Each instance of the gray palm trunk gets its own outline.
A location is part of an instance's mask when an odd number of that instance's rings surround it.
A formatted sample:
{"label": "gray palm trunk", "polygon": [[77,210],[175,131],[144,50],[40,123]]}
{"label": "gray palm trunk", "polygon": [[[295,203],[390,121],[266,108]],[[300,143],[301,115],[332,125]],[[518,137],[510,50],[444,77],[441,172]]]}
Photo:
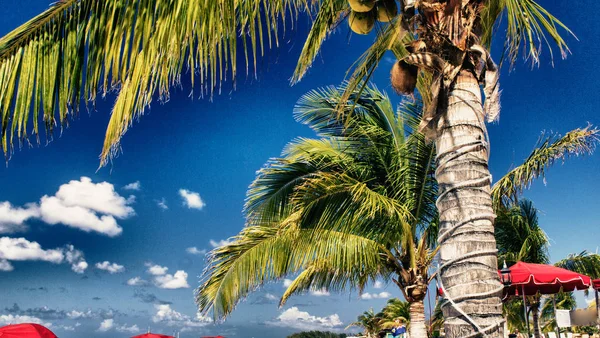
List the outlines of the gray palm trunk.
{"label": "gray palm trunk", "polygon": [[425,309],[423,300],[419,300],[410,303],[410,327],[409,329],[410,337],[416,337],[414,338],[422,337],[424,338],[428,336],[427,333],[427,329],[425,323]]}
{"label": "gray palm trunk", "polygon": [[440,194],[436,204],[440,215],[440,233],[439,238],[441,266],[440,275],[445,294],[453,302],[446,303],[443,309],[446,338],[464,338],[482,336],[476,331],[485,331],[485,337],[503,337],[503,323],[501,299],[502,286],[497,273],[497,254],[493,223],[495,218],[490,192],[491,177],[488,167],[489,149],[479,83],[471,71],[462,70],[439,108],[445,110],[437,124],[436,146],[438,167],[436,173]]}
{"label": "gray palm trunk", "polygon": [[537,338],[542,338],[540,323],[539,310],[540,303],[538,300],[536,303],[532,304],[532,309],[531,307],[532,315],[532,321],[534,332],[534,337]]}

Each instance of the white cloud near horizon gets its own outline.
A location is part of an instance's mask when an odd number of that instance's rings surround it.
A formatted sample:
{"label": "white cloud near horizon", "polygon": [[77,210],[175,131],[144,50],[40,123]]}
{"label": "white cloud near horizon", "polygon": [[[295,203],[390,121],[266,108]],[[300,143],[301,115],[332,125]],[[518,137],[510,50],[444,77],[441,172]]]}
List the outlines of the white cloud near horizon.
{"label": "white cloud near horizon", "polygon": [[32,323],[39,324],[49,328],[52,327],[52,323],[46,322],[39,318],[31,316],[23,315],[15,315],[9,314],[7,315],[0,315],[0,326],[3,326],[11,324]]}
{"label": "white cloud near horizon", "polygon": [[123,187],[124,190],[130,190],[137,191],[141,190],[141,184],[139,180],[128,184]]}
{"label": "white cloud near horizon", "polygon": [[199,193],[195,192],[185,189],[180,189],[179,194],[182,198],[183,199],[183,203],[187,208],[192,209],[196,209],[200,210],[204,208],[206,205],[199,194]]}
{"label": "white cloud near horizon", "polygon": [[135,324],[130,326],[128,326],[125,324],[123,324],[123,325],[115,327],[115,329],[117,332],[126,333],[130,333],[132,334],[140,332],[140,331],[139,327]]}
{"label": "white cloud near horizon", "polygon": [[318,297],[330,296],[330,292],[328,291],[324,288],[317,290],[310,290],[310,295]]}
{"label": "white cloud near horizon", "polygon": [[160,305],[155,305],[156,313],[151,320],[155,323],[162,323],[168,326],[172,326],[179,327],[184,329],[187,328],[202,327],[212,323],[212,319],[208,317],[202,316],[199,312],[194,319],[189,316],[176,311],[177,310],[172,309],[170,305],[166,304]]}
{"label": "white cloud near horizon", "polygon": [[379,293],[364,293],[360,295],[360,298],[364,300],[379,299],[386,299],[390,298],[391,294],[388,292],[384,292],[386,291]]}
{"label": "white cloud near horizon", "polygon": [[127,281],[127,285],[132,286],[144,286],[148,285],[148,281],[144,280],[140,277],[133,277]]}
{"label": "white cloud near horizon", "polygon": [[60,264],[64,262],[71,264],[71,269],[77,273],[82,273],[87,269],[88,265],[84,258],[83,253],[79,250],[75,249],[73,245],[68,245],[64,248],[50,249],[44,250],[38,242],[32,242],[24,238],[0,237],[0,271],[12,271],[13,267],[10,261],[43,261],[55,264]]}
{"label": "white cloud near horizon", "polygon": [[197,255],[204,255],[208,252],[204,249],[200,250],[196,247],[188,247],[190,248],[186,248],[186,252],[190,254]]}
{"label": "white cloud near horizon", "polygon": [[233,240],[227,239],[216,241],[212,239],[209,242],[210,246],[214,248],[225,246],[230,244],[233,243]]}
{"label": "white cloud near horizon", "polygon": [[94,265],[97,269],[106,271],[112,274],[120,273],[125,271],[124,265],[120,265],[116,263],[110,263],[109,261],[105,261],[103,262],[99,262]]}
{"label": "white cloud near horizon", "polygon": [[23,208],[13,206],[10,202],[6,201],[4,202],[0,202],[0,234],[4,234],[25,231],[27,228],[25,222],[30,219],[39,217],[39,210],[35,204],[28,204]]}
{"label": "white cloud near horizon", "polygon": [[307,312],[299,310],[298,307],[291,307],[283,312],[274,320],[266,322],[267,325],[285,327],[289,327],[302,330],[334,330],[342,328],[343,323],[340,319],[338,313],[323,317],[314,316]]}
{"label": "white cloud near horizon", "polygon": [[99,332],[106,332],[114,328],[114,319],[106,319],[102,321],[98,329],[96,330]]}

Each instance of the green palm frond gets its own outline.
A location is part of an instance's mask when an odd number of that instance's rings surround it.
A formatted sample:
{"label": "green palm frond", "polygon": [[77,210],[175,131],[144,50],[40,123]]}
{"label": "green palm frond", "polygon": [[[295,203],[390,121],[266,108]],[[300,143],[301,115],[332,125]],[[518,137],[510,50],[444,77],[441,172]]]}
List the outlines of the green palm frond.
{"label": "green palm frond", "polygon": [[400,300],[396,298],[391,298],[393,299],[389,299],[386,305],[382,311],[383,315],[384,315],[380,324],[383,329],[388,329],[392,328],[396,326],[395,320],[400,320],[408,326],[410,326],[410,302]]}
{"label": "green palm frond", "polygon": [[492,196],[495,209],[508,206],[512,202],[516,202],[519,194],[527,187],[531,184],[533,180],[539,177],[545,177],[545,170],[557,161],[564,160],[569,157],[590,154],[593,152],[599,140],[599,129],[589,126],[571,131],[562,137],[553,136],[541,138],[536,147],[523,164],[513,169],[492,186]]}
{"label": "green palm frond", "polygon": [[555,44],[563,58],[569,53],[569,49],[560,31],[561,29],[568,34],[575,36],[562,22],[533,0],[489,0],[481,13],[482,35],[482,42],[489,48],[491,44],[493,33],[501,18],[505,18],[507,22],[505,53],[512,66],[516,62],[519,52],[525,52],[525,59],[530,59],[533,65],[539,64],[542,45],[546,44],[552,57],[553,49],[550,40]]}
{"label": "green palm frond", "polygon": [[0,83],[1,145],[7,157],[13,151],[15,139],[20,144],[32,135],[39,138],[40,130],[37,123],[43,118],[47,137],[51,137],[55,125],[66,125],[70,116],[76,115],[82,101],[94,103],[98,97],[114,90],[118,95],[112,111],[101,156],[101,164],[105,163],[118,152],[120,139],[135,119],[139,118],[154,99],[168,100],[171,86],[179,83],[184,67],[188,70],[194,86],[195,76],[199,76],[201,92],[213,92],[224,80],[235,77],[237,71],[238,43],[243,42],[247,68],[254,63],[266,47],[277,45],[281,22],[286,15],[297,16],[299,10],[315,11],[314,2],[309,0],[251,0],[242,1],[226,0],[206,1],[202,0],[128,1],[62,0],[51,5],[49,9],[0,39]]}
{"label": "green palm frond", "polygon": [[569,254],[566,258],[559,261],[554,264],[556,266],[579,273],[590,277],[594,279],[600,278],[600,255],[595,253],[591,253],[586,251],[583,251],[577,254]]}
{"label": "green palm frond", "polygon": [[316,17],[312,24],[312,26],[300,55],[294,74],[292,78],[292,84],[301,80],[317,56],[322,44],[326,38],[345,17],[348,12],[349,6],[347,0],[322,0],[320,8]]}
{"label": "green palm frond", "polygon": [[518,205],[513,206],[509,209],[502,209],[497,211],[498,216],[495,224],[495,228],[499,259],[507,262],[513,264],[519,261],[541,264],[548,264],[550,260],[548,251],[549,241],[548,237],[539,224],[537,216],[537,210],[531,202],[527,200],[521,200]]}
{"label": "green palm frond", "polygon": [[542,323],[542,330],[546,332],[551,331],[555,331],[556,327],[556,323],[554,309],[554,302],[552,297],[555,297],[556,301],[556,308],[566,310],[574,310],[577,306],[577,302],[573,292],[560,292],[557,294],[552,296],[546,297],[542,307],[541,314],[540,318]]}

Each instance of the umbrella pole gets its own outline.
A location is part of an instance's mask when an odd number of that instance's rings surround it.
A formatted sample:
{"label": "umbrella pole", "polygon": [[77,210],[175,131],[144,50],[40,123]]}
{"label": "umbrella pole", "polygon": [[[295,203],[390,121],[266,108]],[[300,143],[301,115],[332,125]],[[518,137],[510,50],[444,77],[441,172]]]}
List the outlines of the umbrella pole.
{"label": "umbrella pole", "polygon": [[526,323],[527,333],[527,337],[530,338],[531,336],[530,334],[529,319],[528,315],[526,298],[525,294],[524,285],[522,285],[522,289],[523,301],[524,311]]}
{"label": "umbrella pole", "polygon": [[596,306],[597,314],[597,326],[600,331],[600,303],[599,290],[597,289],[596,288],[595,293]]}
{"label": "umbrella pole", "polygon": [[555,294],[553,294],[553,303],[555,319],[556,323],[557,337],[560,338],[560,329],[558,325],[558,323],[556,317],[557,313],[556,300]]}

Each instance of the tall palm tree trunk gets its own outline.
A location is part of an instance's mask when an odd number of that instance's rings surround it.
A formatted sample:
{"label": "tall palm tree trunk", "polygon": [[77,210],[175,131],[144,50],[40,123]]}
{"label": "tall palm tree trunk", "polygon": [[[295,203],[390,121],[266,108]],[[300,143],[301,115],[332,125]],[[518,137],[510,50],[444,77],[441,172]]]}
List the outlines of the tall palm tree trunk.
{"label": "tall palm tree trunk", "polygon": [[483,111],[480,87],[473,73],[467,70],[462,70],[454,84],[447,94],[447,100],[442,100],[440,109],[446,109],[437,125],[438,131],[436,140],[438,168],[436,172],[440,193],[437,204],[440,215],[440,233],[439,237],[441,265],[441,281],[446,294],[454,303],[446,303],[443,309],[446,337],[453,338],[475,337],[477,330],[471,320],[482,330],[486,331],[486,337],[503,337],[503,322],[501,300],[501,286],[497,272],[497,256],[493,222],[495,217],[490,192],[491,177],[488,167],[489,148],[487,142],[487,133]]}
{"label": "tall palm tree trunk", "polygon": [[600,301],[599,290],[596,290],[595,293],[595,298],[597,314],[597,326],[599,330],[600,328]]}
{"label": "tall palm tree trunk", "polygon": [[427,338],[427,330],[425,322],[425,309],[423,300],[419,300],[410,303],[410,327],[409,331],[410,335],[410,338]]}
{"label": "tall palm tree trunk", "polygon": [[537,338],[542,338],[540,325],[539,308],[540,304],[538,300],[538,302],[532,305],[532,310],[531,308],[532,314],[532,322],[534,330],[534,337]]}

